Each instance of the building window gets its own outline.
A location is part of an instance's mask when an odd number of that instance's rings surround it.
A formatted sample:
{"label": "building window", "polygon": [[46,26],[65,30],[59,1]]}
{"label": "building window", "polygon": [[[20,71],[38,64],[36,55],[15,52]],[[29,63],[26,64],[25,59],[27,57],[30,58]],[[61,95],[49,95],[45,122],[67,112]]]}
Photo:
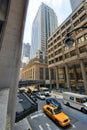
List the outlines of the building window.
{"label": "building window", "polygon": [[77,31],[76,29],[76,34],[78,34],[82,32],[82,29],[78,29]]}
{"label": "building window", "polygon": [[71,57],[76,55],[76,50],[72,51],[71,50],[70,55]]}
{"label": "building window", "polygon": [[58,35],[57,40],[60,40],[61,37],[59,36]]}
{"label": "building window", "polygon": [[46,68],[45,71],[46,80],[50,79],[49,78],[49,70],[50,69]]}
{"label": "building window", "polygon": [[77,80],[82,80],[83,78],[82,77],[82,73],[80,72],[76,74],[77,78]]}
{"label": "building window", "polygon": [[77,13],[75,13],[72,17],[73,21],[77,16]]}
{"label": "building window", "polygon": [[74,79],[74,73],[69,73],[70,78],[71,80]]}
{"label": "building window", "polygon": [[79,49],[80,53],[82,53],[87,52],[86,46],[81,47]]}
{"label": "building window", "polygon": [[66,32],[65,30],[62,34],[62,37],[65,36]]}
{"label": "building window", "polygon": [[65,54],[65,57],[66,59],[70,57],[69,53]]}
{"label": "building window", "polygon": [[61,42],[59,42],[58,45],[58,47],[61,46]]}
{"label": "building window", "polygon": [[66,26],[68,26],[70,23],[70,19],[66,22]]}
{"label": "building window", "polygon": [[58,62],[58,58],[56,58],[55,61]]}
{"label": "building window", "polygon": [[64,48],[64,52],[65,51],[69,49],[69,46],[65,46]]}
{"label": "building window", "polygon": [[63,57],[61,55],[59,58],[59,61],[63,60]]}
{"label": "building window", "polygon": [[59,55],[62,51],[62,49],[59,49],[58,52]]}
{"label": "building window", "polygon": [[75,27],[79,24],[79,20],[78,20],[74,23],[74,27]]}
{"label": "building window", "polygon": [[78,10],[78,14],[82,13],[84,10],[84,6],[82,7]]}
{"label": "building window", "polygon": [[67,30],[67,32],[71,31],[71,25]]}
{"label": "building window", "polygon": [[65,26],[64,24],[61,28],[62,31],[65,27]]}
{"label": "building window", "polygon": [[84,42],[84,36],[81,36],[81,37],[77,39],[78,44]]}
{"label": "building window", "polygon": [[55,79],[54,73],[54,69],[51,69],[51,78],[52,80]]}
{"label": "building window", "polygon": [[55,44],[57,40],[55,38],[54,42]]}
{"label": "building window", "polygon": [[54,49],[57,49],[57,45],[56,46],[55,44]]}
{"label": "building window", "polygon": [[56,37],[56,33],[52,36],[55,38]]}
{"label": "building window", "polygon": [[40,79],[43,80],[43,68],[40,67],[40,74],[39,72],[40,76]]}
{"label": "building window", "polygon": [[87,40],[87,34],[84,35],[86,40]]}
{"label": "building window", "polygon": [[87,15],[85,13],[80,19],[80,21],[82,21],[87,18]]}
{"label": "building window", "polygon": [[59,29],[56,33],[58,35],[60,31]]}
{"label": "building window", "polygon": [[58,51],[56,51],[55,54],[56,56],[58,53]]}

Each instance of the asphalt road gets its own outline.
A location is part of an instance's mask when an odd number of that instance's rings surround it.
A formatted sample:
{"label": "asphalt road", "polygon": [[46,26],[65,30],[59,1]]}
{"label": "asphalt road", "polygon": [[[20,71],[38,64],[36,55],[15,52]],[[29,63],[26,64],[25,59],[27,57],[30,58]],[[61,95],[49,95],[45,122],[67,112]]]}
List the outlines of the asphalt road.
{"label": "asphalt road", "polygon": [[71,122],[70,126],[63,128],[54,123],[47,115],[45,115],[42,109],[42,107],[46,104],[45,100],[43,101],[44,100],[39,100],[38,98],[38,111],[32,114],[28,117],[28,119],[32,128],[32,130],[87,130],[87,114],[85,114],[73,108],[66,106],[62,103],[62,99],[57,98],[57,99],[62,105],[62,109],[63,107],[62,111],[70,117],[71,121]]}

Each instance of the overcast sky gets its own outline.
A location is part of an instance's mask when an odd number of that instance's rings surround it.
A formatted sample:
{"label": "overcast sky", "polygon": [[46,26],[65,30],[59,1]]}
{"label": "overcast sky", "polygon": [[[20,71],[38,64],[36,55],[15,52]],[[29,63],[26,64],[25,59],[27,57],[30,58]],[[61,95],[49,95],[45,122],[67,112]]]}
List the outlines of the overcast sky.
{"label": "overcast sky", "polygon": [[29,0],[29,2],[27,14],[25,27],[24,36],[23,42],[26,43],[30,43],[31,45],[31,34],[32,24],[36,14],[41,3],[42,2],[43,2],[53,9],[55,12],[57,16],[58,20],[58,25],[59,25],[68,17],[71,12],[71,8],[69,0]]}

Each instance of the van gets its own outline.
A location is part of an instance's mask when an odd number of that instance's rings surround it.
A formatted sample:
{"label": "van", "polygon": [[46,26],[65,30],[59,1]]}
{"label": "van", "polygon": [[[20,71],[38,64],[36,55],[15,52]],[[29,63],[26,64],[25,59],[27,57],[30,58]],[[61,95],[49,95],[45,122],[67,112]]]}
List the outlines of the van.
{"label": "van", "polygon": [[63,92],[63,101],[65,105],[70,106],[77,109],[83,111],[81,112],[87,113],[87,96],[85,95],[83,95],[75,93],[67,92]]}
{"label": "van", "polygon": [[44,93],[45,96],[50,96],[50,93],[48,88],[42,87],[41,86],[40,91]]}

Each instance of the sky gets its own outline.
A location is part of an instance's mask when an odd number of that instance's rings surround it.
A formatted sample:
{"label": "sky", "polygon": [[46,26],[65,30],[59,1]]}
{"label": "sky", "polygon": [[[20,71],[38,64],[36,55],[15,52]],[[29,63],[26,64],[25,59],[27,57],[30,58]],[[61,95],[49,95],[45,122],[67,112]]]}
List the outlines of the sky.
{"label": "sky", "polygon": [[58,26],[68,17],[71,12],[71,8],[69,0],[29,0],[29,4],[28,7],[26,20],[24,34],[23,43],[27,43],[31,44],[31,39],[32,25],[34,19],[39,7],[42,1],[44,3],[53,9],[57,16],[58,20]]}

